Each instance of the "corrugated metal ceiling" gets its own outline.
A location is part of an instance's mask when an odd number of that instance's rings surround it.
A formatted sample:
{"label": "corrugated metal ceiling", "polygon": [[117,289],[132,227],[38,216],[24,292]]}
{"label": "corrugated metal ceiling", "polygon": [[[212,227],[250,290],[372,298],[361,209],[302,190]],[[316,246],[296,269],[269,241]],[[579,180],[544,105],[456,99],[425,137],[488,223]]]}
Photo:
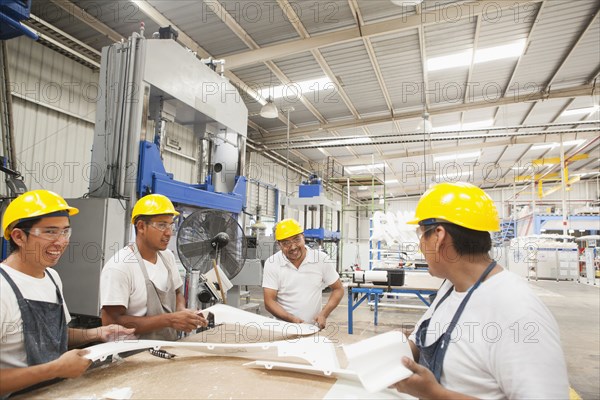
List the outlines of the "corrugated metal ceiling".
{"label": "corrugated metal ceiling", "polygon": [[[484,187],[510,185],[514,179],[510,171],[514,164],[548,154],[555,156],[557,150],[526,151],[536,142],[555,142],[561,138],[551,131],[591,127],[576,125],[582,120],[600,120],[598,111],[569,117],[560,114],[565,111],[598,105],[598,88],[592,86],[600,71],[598,0],[559,0],[496,2],[489,0],[474,2],[426,0],[419,6],[398,7],[389,0],[364,0],[248,2],[234,0],[119,2],[97,2],[82,0],[65,3],[75,13],[85,10],[102,24],[76,17],[48,2],[36,0],[33,13],[98,50],[109,43],[105,27],[124,37],[137,30],[141,21],[145,22],[147,37],[159,28],[155,16],[145,14],[149,7],[178,28],[214,57],[231,58],[236,66],[228,74],[255,88],[281,85],[280,78],[296,82],[328,76],[340,88],[335,92],[302,93],[307,106],[298,99],[275,99],[279,109],[292,105],[295,109],[290,115],[292,146],[296,146],[294,139],[324,137],[356,137],[390,135],[389,144],[342,144],[319,151],[317,142],[301,143],[312,148],[294,150],[293,160],[312,167],[327,160],[326,154],[347,165],[371,162],[372,155],[389,160],[391,173],[401,178],[393,190],[416,194],[424,188],[424,170],[416,176],[405,175],[404,163],[418,163],[439,151],[446,155],[481,150],[477,160],[482,165],[498,163],[504,169],[501,180],[482,179],[487,173],[479,171],[473,175],[473,182]],[[526,51],[520,56],[428,72],[426,59],[513,43],[519,40],[527,41]],[[250,115],[249,137],[267,146],[286,137],[285,113],[278,119],[268,120],[259,116],[260,104],[244,94]],[[434,128],[452,126],[453,130],[467,129],[459,137],[456,132],[423,134],[422,114],[427,109]],[[565,139],[578,138],[595,142],[585,150],[598,158],[598,124],[594,132],[564,134]],[[470,127],[483,121],[488,123],[478,129],[536,124],[542,127],[469,132]],[[579,162],[571,163],[571,168],[597,168],[597,163]],[[556,122],[574,122],[571,126],[547,129],[544,125]],[[263,57],[260,48],[274,48],[273,56]],[[517,136],[536,131],[537,136]],[[407,153],[411,158],[392,159]],[[260,134],[253,128],[257,124],[263,130]]]}

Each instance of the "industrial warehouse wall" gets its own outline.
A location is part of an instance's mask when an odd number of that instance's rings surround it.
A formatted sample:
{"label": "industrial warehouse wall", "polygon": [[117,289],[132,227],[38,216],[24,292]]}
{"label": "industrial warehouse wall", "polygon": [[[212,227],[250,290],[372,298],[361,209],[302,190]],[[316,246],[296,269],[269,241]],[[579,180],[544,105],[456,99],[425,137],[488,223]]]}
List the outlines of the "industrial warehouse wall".
{"label": "industrial warehouse wall", "polygon": [[[343,267],[353,264],[356,259],[362,267],[368,268],[369,254],[370,221],[371,213],[369,205],[367,212],[364,207],[360,213],[358,236],[356,240],[352,237],[345,240],[348,244],[343,245]],[[600,197],[600,183],[598,179],[574,183],[570,190],[565,193],[570,215],[583,210],[586,204],[597,203]],[[508,219],[513,206],[514,188],[489,189],[487,192],[495,202],[501,217]],[[537,196],[537,190],[535,194],[536,210],[540,212],[549,211],[553,206],[556,212],[562,208],[562,192],[558,191],[542,199]],[[406,211],[413,213],[418,202],[418,197],[391,199],[386,202],[386,209],[393,212]],[[516,203],[518,207],[531,206],[532,193],[530,187],[516,187],[518,194]],[[548,189],[558,183],[546,184]],[[383,207],[376,202],[375,209]]]}
{"label": "industrial warehouse wall", "polygon": [[7,40],[10,81],[10,89],[13,95],[14,129],[16,160],[16,169],[21,172],[29,189],[47,189],[55,191],[66,197],[80,197],[88,191],[88,182],[93,170],[90,164],[95,119],[96,101],[99,95],[98,86],[98,73],[52,50],[24,37]]}

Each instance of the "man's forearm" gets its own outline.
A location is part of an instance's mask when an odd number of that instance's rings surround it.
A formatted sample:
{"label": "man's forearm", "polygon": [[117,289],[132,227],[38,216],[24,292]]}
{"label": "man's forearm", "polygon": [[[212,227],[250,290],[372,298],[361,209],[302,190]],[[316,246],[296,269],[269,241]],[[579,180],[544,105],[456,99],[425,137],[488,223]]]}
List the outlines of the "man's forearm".
{"label": "man's forearm", "polygon": [[122,315],[112,318],[108,318],[103,315],[102,321],[103,325],[118,324],[128,328],[135,328],[135,333],[139,335],[152,332],[163,328],[172,327],[172,324],[170,319],[172,314],[159,314],[161,315],[137,317],[139,316]]}
{"label": "man's forearm", "polygon": [[100,340],[99,332],[97,328],[84,329],[68,328],[68,342],[69,348],[74,348],[86,344]]}
{"label": "man's forearm", "polygon": [[339,288],[337,288],[332,291],[327,303],[326,304],[322,311],[325,317],[328,317],[333,310],[338,306],[341,301],[343,297],[344,293],[343,287]]}
{"label": "man's forearm", "polygon": [[187,307],[186,301],[184,296],[183,295],[180,290],[178,290],[176,296],[176,311],[180,311],[186,309]]}
{"label": "man's forearm", "polygon": [[296,323],[299,318],[295,316],[286,311],[278,302],[274,301],[269,301],[265,303],[265,307],[272,315],[281,320],[289,322]]}
{"label": "man's forearm", "polygon": [[56,363],[46,363],[29,367],[21,368],[0,369],[0,396],[20,390],[38,383],[50,380],[58,377],[58,372],[56,367]]}

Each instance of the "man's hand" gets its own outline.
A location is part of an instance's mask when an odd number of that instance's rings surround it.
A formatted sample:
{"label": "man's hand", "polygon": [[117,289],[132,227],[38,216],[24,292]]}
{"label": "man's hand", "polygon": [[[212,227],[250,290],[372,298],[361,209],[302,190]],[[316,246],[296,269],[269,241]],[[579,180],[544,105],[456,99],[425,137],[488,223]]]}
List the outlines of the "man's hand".
{"label": "man's hand", "polygon": [[297,324],[304,323],[304,320],[300,319],[300,318],[293,315],[289,318],[289,322],[294,323],[299,323]]}
{"label": "man's hand", "polygon": [[320,313],[315,316],[315,321],[317,325],[320,329],[324,329],[326,326],[327,317],[325,316],[323,312]]}
{"label": "man's hand", "polygon": [[180,311],[169,314],[170,318],[170,323],[171,327],[177,330],[182,331],[188,333],[201,327],[206,327],[209,323],[203,315],[194,311],[187,309],[184,310]]}
{"label": "man's hand", "polygon": [[91,361],[83,356],[88,353],[88,350],[74,349],[76,350],[71,350],[63,354],[56,360],[52,361],[55,365],[57,372],[57,377],[62,378],[75,378],[81,376],[91,364]]}
{"label": "man's hand", "polygon": [[116,324],[110,324],[112,325],[104,326],[98,328],[98,340],[105,342],[118,341],[122,341],[126,340],[137,339],[134,328],[126,328],[120,325]]}
{"label": "man's hand", "polygon": [[413,375],[391,386],[402,393],[406,393],[419,398],[443,398],[443,395],[440,397],[440,391],[444,390],[442,386],[438,383],[433,374],[430,370],[407,357],[402,357],[402,364],[414,373]]}

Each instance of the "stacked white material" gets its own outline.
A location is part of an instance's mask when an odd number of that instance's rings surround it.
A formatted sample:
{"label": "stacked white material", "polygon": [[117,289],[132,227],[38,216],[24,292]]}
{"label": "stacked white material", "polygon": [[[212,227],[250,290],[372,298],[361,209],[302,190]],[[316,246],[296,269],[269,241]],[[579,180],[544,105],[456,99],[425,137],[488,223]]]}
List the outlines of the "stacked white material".
{"label": "stacked white material", "polygon": [[511,241],[509,251],[509,258],[507,264],[508,269],[522,276],[527,277],[529,273],[531,276],[543,279],[574,280],[578,278],[578,246],[572,242],[564,242],[563,239],[573,239],[572,237],[560,235],[532,235],[515,238]]}

